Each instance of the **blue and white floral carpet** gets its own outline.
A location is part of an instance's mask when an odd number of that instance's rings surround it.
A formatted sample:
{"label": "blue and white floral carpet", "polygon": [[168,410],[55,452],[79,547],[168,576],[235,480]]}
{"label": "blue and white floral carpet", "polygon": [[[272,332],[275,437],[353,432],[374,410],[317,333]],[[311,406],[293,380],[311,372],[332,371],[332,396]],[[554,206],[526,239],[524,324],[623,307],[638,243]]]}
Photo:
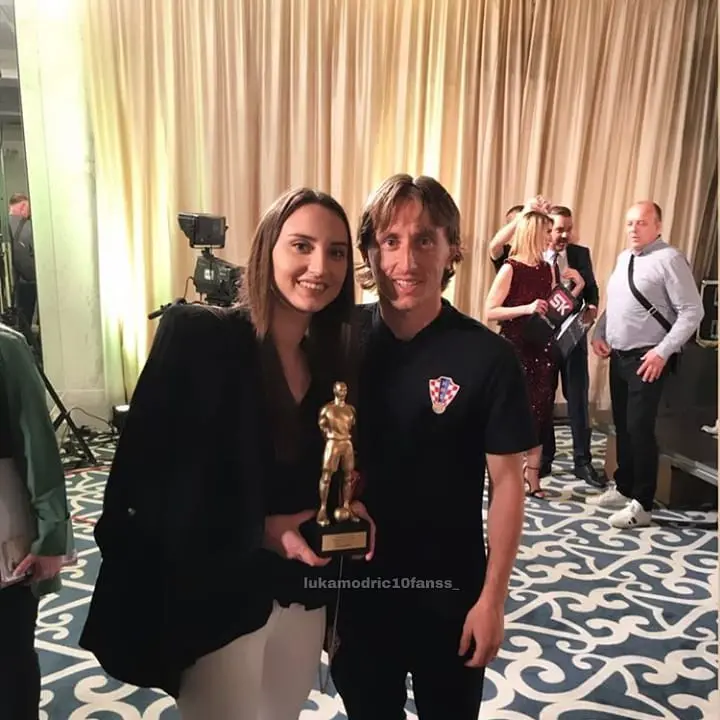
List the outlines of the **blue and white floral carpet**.
{"label": "blue and white floral carpet", "polygon": [[[548,501],[528,500],[525,530],[507,607],[506,640],[498,658],[488,670],[481,718],[488,720],[648,720],[652,719],[709,720],[719,717],[716,573],[718,552],[717,530],[661,524],[637,531],[617,531],[608,526],[609,512],[587,506],[584,501],[592,491],[570,474],[571,462],[565,458],[570,442],[567,430],[558,428],[559,458],[552,479],[545,479]],[[90,654],[76,647],[100,560],[92,535],[92,522],[101,507],[105,476],[103,472],[81,472],[68,480],[81,564],[65,572],[65,588],[59,596],[50,596],[42,602],[36,640],[43,673],[42,720],[172,720],[178,717],[172,700],[161,693],[127,686],[106,677]],[[345,718],[341,701],[331,686],[327,695],[313,690],[301,719],[338,720]],[[605,445],[600,435],[595,440],[595,459],[601,463]],[[411,689],[407,717],[416,718]],[[666,511],[658,516],[672,521],[674,514]]]}

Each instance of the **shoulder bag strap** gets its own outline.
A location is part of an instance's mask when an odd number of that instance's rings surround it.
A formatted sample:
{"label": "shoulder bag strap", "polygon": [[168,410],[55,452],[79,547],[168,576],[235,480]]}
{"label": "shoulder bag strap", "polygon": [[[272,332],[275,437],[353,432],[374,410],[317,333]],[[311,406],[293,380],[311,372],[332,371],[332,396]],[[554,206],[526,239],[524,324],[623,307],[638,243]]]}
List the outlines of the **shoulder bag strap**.
{"label": "shoulder bag strap", "polygon": [[[8,229],[11,245],[11,254],[12,268],[15,273],[23,279],[25,279],[22,275],[16,256],[18,249],[17,247],[22,230],[26,222],[26,218],[22,217],[14,233],[11,226],[12,225],[8,224]],[[31,250],[31,256],[35,256]]]}
{"label": "shoulder bag strap", "polygon": [[10,224],[8,227],[9,233],[12,241],[18,241],[20,237],[23,228],[26,223],[27,219],[24,217],[22,217],[19,222],[15,232],[13,232]]}
{"label": "shoulder bag strap", "polygon": [[634,261],[635,256],[631,253],[628,268],[628,280],[631,292],[638,301],[659,324],[669,333],[673,326],[648,299],[640,293],[635,284],[633,278]]}

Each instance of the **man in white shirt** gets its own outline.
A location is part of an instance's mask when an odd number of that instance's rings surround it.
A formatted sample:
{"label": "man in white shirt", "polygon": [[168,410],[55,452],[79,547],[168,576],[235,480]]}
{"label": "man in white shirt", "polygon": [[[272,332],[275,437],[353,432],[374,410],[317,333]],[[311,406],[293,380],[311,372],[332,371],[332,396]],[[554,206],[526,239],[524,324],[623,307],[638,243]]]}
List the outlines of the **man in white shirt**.
{"label": "man in white shirt", "polygon": [[597,356],[610,359],[610,386],[613,420],[616,432],[618,468],[615,473],[615,485],[593,501],[596,505],[619,510],[609,520],[617,528],[649,526],[657,484],[658,447],[655,435],[655,425],[665,379],[685,344],[695,332],[703,317],[704,310],[699,292],[686,257],[662,239],[662,212],[656,203],[645,201],[633,205],[627,213],[626,226],[629,247],[620,254],[607,286],[607,306],[595,329],[592,345]]}

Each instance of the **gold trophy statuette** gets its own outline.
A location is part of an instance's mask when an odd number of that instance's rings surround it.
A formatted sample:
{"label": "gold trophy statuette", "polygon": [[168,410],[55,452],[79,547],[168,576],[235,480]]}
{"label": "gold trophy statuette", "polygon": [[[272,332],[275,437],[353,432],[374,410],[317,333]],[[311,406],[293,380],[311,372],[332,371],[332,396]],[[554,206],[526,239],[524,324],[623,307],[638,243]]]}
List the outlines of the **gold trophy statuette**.
{"label": "gold trophy statuette", "polygon": [[[314,520],[308,521],[301,526],[304,537],[315,553],[322,557],[350,554],[363,554],[368,551],[370,539],[370,523],[352,512],[351,505],[353,500],[355,463],[352,432],[356,422],[356,412],[354,407],[346,402],[348,388],[344,382],[335,382],[333,388],[334,400],[324,405],[320,410],[318,423],[326,441],[319,484],[320,506]],[[334,476],[339,471],[342,475],[339,496],[339,502],[332,515],[334,522],[329,518],[328,505]]]}

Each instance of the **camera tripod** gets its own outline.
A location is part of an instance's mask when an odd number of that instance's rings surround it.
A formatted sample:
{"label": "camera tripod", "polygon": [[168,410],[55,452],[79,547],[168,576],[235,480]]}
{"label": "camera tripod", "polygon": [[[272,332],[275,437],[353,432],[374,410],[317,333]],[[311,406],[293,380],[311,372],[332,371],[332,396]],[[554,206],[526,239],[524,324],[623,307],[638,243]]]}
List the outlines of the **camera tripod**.
{"label": "camera tripod", "polygon": [[59,412],[53,423],[54,430],[57,431],[64,421],[67,425],[71,434],[76,441],[91,466],[98,465],[94,454],[77,426],[71,417],[70,412],[63,403],[43,369],[38,343],[22,314],[12,305],[0,313],[0,322],[22,334],[30,345],[37,369],[48,392]]}

